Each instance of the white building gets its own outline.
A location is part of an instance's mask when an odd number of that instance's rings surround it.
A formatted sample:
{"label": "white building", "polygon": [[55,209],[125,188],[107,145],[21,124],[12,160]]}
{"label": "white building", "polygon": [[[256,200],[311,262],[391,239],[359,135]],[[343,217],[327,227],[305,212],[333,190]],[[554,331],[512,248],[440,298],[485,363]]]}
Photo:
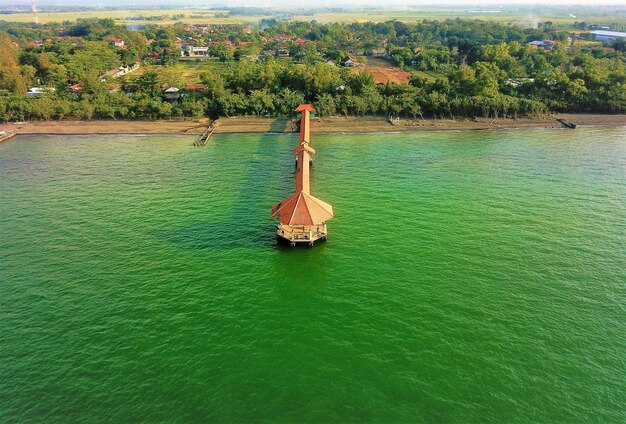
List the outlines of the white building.
{"label": "white building", "polygon": [[595,35],[597,40],[600,41],[613,41],[619,38],[626,38],[626,32],[606,31],[599,30],[597,31],[590,31],[592,32],[590,33]]}
{"label": "white building", "polygon": [[37,96],[42,94],[45,93],[45,89],[40,87],[32,87],[28,89],[26,93],[27,96]]}
{"label": "white building", "polygon": [[126,74],[135,70],[139,69],[140,65],[140,62],[135,62],[135,63],[129,66],[121,66],[117,69],[112,70],[105,73],[100,76],[101,77],[101,81],[104,81],[104,77],[118,78]]}
{"label": "white building", "polygon": [[186,45],[182,45],[181,48],[181,57],[185,57],[200,58],[209,56],[209,47],[198,47]]}

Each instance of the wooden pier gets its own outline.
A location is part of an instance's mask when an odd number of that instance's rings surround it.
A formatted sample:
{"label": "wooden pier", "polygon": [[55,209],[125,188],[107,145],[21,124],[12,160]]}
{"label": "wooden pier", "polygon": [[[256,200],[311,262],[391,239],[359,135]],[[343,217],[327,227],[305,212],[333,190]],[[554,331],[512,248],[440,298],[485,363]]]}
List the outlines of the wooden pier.
{"label": "wooden pier", "polygon": [[565,128],[574,129],[578,128],[577,127],[577,125],[565,119],[561,118],[557,118],[557,121],[561,123]]}
{"label": "wooden pier", "polygon": [[3,142],[12,138],[16,136],[17,134],[18,133],[14,130],[10,130],[12,131],[0,131],[0,142]]}
{"label": "wooden pier", "polygon": [[326,221],[331,219],[334,215],[332,206],[315,197],[310,194],[310,168],[315,150],[310,144],[310,113],[315,110],[311,104],[302,104],[295,111],[301,112],[299,144],[292,152],[296,157],[296,188],[295,193],[272,207],[271,218],[278,218],[277,235],[278,241],[288,242],[292,246],[299,244],[307,244],[312,246],[317,240],[327,240],[327,232]]}
{"label": "wooden pier", "polygon": [[201,135],[199,140],[198,140],[194,142],[194,146],[202,146],[206,145],[209,139],[215,130],[220,124],[219,119],[214,121],[213,121]]}

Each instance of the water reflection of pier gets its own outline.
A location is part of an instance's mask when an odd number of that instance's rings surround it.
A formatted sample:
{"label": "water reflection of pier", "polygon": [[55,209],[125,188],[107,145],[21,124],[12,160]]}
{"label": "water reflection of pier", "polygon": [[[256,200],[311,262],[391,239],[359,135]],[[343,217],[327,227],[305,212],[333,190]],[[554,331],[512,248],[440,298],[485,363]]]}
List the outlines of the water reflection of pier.
{"label": "water reflection of pier", "polygon": [[311,104],[302,104],[295,110],[301,113],[299,145],[292,151],[296,158],[296,189],[295,193],[272,207],[271,216],[280,220],[277,229],[277,236],[279,241],[288,241],[292,247],[299,243],[307,243],[312,246],[317,240],[326,240],[327,234],[326,221],[333,217],[333,207],[310,194],[310,168],[315,149],[310,146],[310,113],[315,110]]}

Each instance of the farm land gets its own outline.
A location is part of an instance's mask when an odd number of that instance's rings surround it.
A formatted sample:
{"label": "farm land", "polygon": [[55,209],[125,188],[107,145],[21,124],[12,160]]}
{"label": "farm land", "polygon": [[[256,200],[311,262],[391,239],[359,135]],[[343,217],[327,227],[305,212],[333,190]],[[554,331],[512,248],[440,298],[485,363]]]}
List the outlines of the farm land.
{"label": "farm land", "polygon": [[[404,10],[391,10],[367,8],[333,9],[329,11],[325,9],[308,10],[302,9],[251,9],[242,13],[240,9],[216,9],[198,8],[170,9],[166,8],[152,9],[54,10],[42,9],[38,15],[40,23],[61,22],[65,21],[74,22],[80,19],[112,19],[129,25],[136,24],[156,23],[162,25],[170,25],[177,22],[184,22],[190,24],[232,24],[255,23],[272,16],[277,16],[281,19],[293,21],[316,21],[320,23],[340,22],[344,23],[357,22],[383,22],[393,20],[410,23],[428,19],[444,20],[457,18],[495,21],[500,23],[531,27],[536,26],[538,22],[550,21],[559,26],[566,26],[582,21],[601,21],[618,25],[626,24],[626,7],[591,7],[587,6],[555,7],[546,7],[512,6],[501,8],[483,8],[466,6],[438,8],[430,7],[417,7]],[[0,10],[0,21],[13,22],[32,22],[33,17],[29,9],[14,10],[10,9]]]}

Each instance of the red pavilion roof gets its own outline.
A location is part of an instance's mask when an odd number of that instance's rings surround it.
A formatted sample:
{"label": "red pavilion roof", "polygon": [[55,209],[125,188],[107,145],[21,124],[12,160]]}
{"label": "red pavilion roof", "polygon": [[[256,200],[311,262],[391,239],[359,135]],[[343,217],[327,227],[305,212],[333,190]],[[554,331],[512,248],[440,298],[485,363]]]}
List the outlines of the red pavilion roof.
{"label": "red pavilion roof", "polygon": [[311,195],[302,191],[296,193],[273,206],[271,217],[273,218],[278,217],[282,224],[291,225],[320,225],[334,216],[332,206]]}

